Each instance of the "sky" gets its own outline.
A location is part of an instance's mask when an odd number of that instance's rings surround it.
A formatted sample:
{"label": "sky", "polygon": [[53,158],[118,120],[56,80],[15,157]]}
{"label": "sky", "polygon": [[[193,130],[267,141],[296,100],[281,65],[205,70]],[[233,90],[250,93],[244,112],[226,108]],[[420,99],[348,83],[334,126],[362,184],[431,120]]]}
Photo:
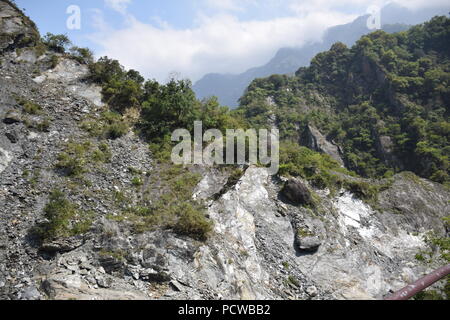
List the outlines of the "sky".
{"label": "sky", "polygon": [[[298,47],[309,42],[319,41],[327,28],[350,22],[359,16],[366,14],[371,6],[382,6],[390,2],[395,2],[414,10],[448,5],[448,0],[299,0],[15,0],[18,6],[35,21],[42,35],[47,32],[67,34],[75,45],[91,48],[97,57],[106,55],[119,61],[127,68],[136,69],[147,78],[165,82],[173,74],[196,81],[207,73],[240,73],[250,68],[264,64],[270,60],[280,47]],[[79,19],[76,11],[70,11],[74,7],[79,9]]]}

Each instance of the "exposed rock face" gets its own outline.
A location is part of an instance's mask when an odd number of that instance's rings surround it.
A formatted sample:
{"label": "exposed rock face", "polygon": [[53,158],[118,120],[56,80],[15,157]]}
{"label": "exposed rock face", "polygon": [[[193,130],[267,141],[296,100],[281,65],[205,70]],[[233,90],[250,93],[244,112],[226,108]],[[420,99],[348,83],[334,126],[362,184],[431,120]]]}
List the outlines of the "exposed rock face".
{"label": "exposed rock face", "polygon": [[315,151],[327,154],[343,166],[344,166],[344,162],[342,159],[340,149],[337,145],[327,140],[314,126],[308,125],[305,129],[301,139],[301,144]]}
{"label": "exposed rock face", "polygon": [[[135,203],[159,187],[146,177],[141,188],[133,187],[131,183],[135,172],[158,176],[147,144],[130,132],[117,140],[104,140],[111,153],[109,162],[101,164],[101,170],[87,172],[81,182],[61,176],[55,168],[58,155],[68,141],[87,141],[93,144],[99,143],[81,128],[84,121],[97,119],[106,107],[98,102],[100,91],[94,87],[86,94],[84,81],[86,69],[73,61],[62,59],[56,69],[50,70],[43,60],[26,60],[17,64],[19,58],[13,51],[3,54],[4,63],[0,66],[0,227],[0,299],[346,299],[378,299],[428,272],[441,262],[436,258],[429,264],[414,259],[417,253],[434,250],[424,239],[429,230],[440,236],[448,235],[442,219],[449,211],[449,192],[442,186],[406,173],[395,176],[393,185],[381,194],[377,210],[345,191],[332,196],[325,190],[316,190],[300,179],[286,182],[269,174],[267,168],[248,167],[235,184],[227,185],[228,174],[214,168],[195,168],[203,177],[192,196],[206,202],[208,215],[214,223],[214,231],[207,242],[199,242],[161,229],[137,233],[129,221],[118,219],[121,202]],[[93,224],[86,234],[37,244],[31,229],[44,220],[43,209],[53,188],[75,190],[69,199],[84,211],[93,211]],[[39,114],[26,114],[16,100],[17,95],[40,105],[42,109]],[[317,193],[317,208],[311,209],[300,205],[312,203],[311,189]],[[44,131],[36,125],[47,117],[50,123]],[[37,67],[42,78],[32,76]],[[282,190],[290,202],[279,196]]]}
{"label": "exposed rock face", "polygon": [[20,47],[34,42],[39,39],[39,34],[34,23],[26,17],[12,4],[8,1],[0,1],[0,53],[5,50],[12,48]]}

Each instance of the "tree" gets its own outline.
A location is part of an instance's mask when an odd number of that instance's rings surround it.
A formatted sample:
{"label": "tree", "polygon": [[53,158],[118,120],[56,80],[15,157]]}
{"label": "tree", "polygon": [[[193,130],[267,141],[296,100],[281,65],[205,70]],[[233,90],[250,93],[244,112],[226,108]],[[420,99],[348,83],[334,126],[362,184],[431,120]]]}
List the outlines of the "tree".
{"label": "tree", "polygon": [[60,34],[56,35],[51,33],[47,33],[43,38],[42,41],[49,49],[58,53],[64,53],[66,50],[71,44],[71,42],[68,37],[64,34]]}
{"label": "tree", "polygon": [[156,135],[160,137],[171,133],[174,129],[181,128],[192,129],[194,120],[199,118],[199,104],[191,87],[192,85],[189,80],[178,80],[172,79],[165,85],[158,85],[153,81],[147,82],[144,86],[144,92],[145,100],[142,106],[142,123],[145,133],[149,137],[153,137]]}

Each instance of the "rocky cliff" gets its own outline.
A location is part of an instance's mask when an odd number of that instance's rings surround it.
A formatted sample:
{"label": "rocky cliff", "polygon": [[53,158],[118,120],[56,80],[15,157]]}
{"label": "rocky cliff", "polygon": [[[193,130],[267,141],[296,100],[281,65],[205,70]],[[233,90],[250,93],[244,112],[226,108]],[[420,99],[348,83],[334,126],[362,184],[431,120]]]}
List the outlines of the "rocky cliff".
{"label": "rocky cliff", "polygon": [[[0,75],[0,264],[0,299],[362,299],[379,299],[442,264],[439,247],[428,241],[431,237],[445,237],[449,233],[442,219],[449,211],[449,192],[443,186],[406,173],[396,175],[374,203],[368,204],[342,188],[336,193],[318,189],[299,178],[290,182],[311,196],[309,205],[293,202],[296,192],[286,196],[286,178],[269,175],[265,168],[253,167],[243,168],[242,174],[230,180],[230,171],[209,167],[191,168],[202,176],[191,197],[206,201],[208,215],[213,224],[213,232],[207,241],[199,241],[163,228],[137,231],[131,220],[120,215],[121,211],[160,191],[157,183],[162,177],[164,168],[155,161],[146,143],[132,131],[117,139],[94,136],[86,128],[93,123],[101,123],[108,108],[102,101],[101,89],[85,80],[89,71],[87,67],[64,55],[59,55],[55,64],[54,53],[37,51],[35,47],[19,47],[17,42],[31,32],[26,18],[7,2],[0,2],[0,29],[3,35],[5,25],[13,16],[15,37],[8,41],[1,56]],[[64,215],[71,215],[72,221],[53,221],[64,232],[46,242],[36,239],[36,230],[50,219],[58,206],[64,208]],[[80,157],[69,168],[84,171],[82,176],[70,178],[59,163],[67,161],[67,156],[75,153]],[[55,188],[63,192],[65,199],[56,201]]]}

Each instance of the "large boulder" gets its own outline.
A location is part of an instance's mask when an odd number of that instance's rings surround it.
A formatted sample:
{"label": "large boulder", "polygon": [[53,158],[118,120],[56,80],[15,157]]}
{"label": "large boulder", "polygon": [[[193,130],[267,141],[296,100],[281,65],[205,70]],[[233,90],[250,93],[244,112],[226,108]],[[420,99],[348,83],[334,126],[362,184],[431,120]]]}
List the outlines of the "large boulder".
{"label": "large boulder", "polygon": [[296,179],[289,179],[286,183],[282,191],[283,196],[293,203],[297,205],[309,205],[313,204],[312,196],[310,191],[303,183]]}
{"label": "large boulder", "polygon": [[322,243],[321,239],[316,235],[308,230],[306,230],[302,228],[301,228],[297,231],[296,235],[295,240],[297,246],[300,251],[310,252],[314,252],[318,250]]}
{"label": "large boulder", "polygon": [[318,129],[310,125],[308,125],[305,130],[301,138],[301,144],[315,151],[327,154],[337,161],[340,165],[344,166],[344,162],[341,157],[342,153],[339,146],[334,143],[327,140]]}

